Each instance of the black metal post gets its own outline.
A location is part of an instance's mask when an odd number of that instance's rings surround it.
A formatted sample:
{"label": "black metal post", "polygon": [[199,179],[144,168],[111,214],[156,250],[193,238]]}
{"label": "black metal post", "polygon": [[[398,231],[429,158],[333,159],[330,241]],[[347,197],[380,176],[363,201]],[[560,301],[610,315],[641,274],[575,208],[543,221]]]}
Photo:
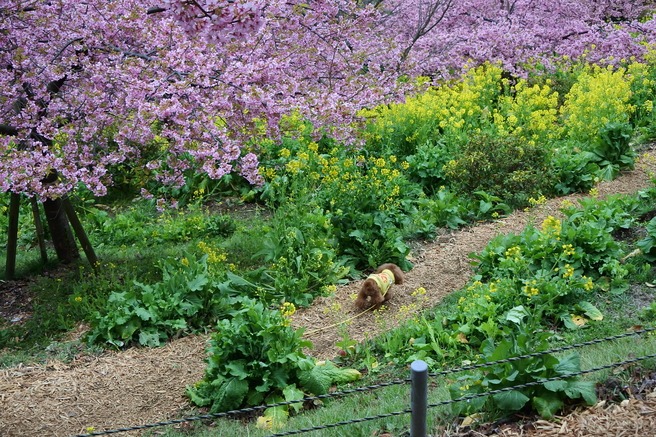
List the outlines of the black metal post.
{"label": "black metal post", "polygon": [[428,366],[423,360],[417,360],[411,363],[411,420],[410,437],[426,437],[427,433],[427,397],[428,375]]}

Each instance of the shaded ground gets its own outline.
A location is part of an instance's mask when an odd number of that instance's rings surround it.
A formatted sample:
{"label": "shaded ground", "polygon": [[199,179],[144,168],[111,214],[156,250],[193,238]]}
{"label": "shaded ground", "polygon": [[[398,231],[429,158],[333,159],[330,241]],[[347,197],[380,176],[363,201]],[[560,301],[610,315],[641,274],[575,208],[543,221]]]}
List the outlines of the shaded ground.
{"label": "shaded ground", "polygon": [[[0,370],[0,436],[16,436],[67,435],[86,432],[88,427],[100,430],[149,423],[179,417],[181,409],[188,405],[184,392],[185,386],[196,382],[203,376],[206,337],[195,336],[176,340],[159,349],[131,349],[121,352],[107,352],[98,357],[80,356],[67,364],[55,361],[42,365],[12,367]],[[498,233],[519,232],[530,222],[540,223],[547,215],[558,216],[560,206],[565,198],[551,200],[533,210],[517,212],[506,218],[492,223],[486,223],[442,235],[433,242],[418,247],[413,255],[414,269],[406,274],[406,284],[393,287],[394,297],[380,316],[370,312],[358,316],[352,303],[352,297],[359,289],[361,280],[339,288],[333,297],[319,299],[312,307],[296,312],[293,325],[306,327],[306,335],[314,344],[312,355],[321,358],[331,358],[339,352],[335,344],[345,335],[358,341],[373,337],[422,309],[434,306],[447,294],[464,286],[472,273],[467,255],[480,250]],[[650,395],[643,401],[631,401],[625,406],[603,406],[573,413],[557,423],[560,434],[576,436],[620,435],[613,430],[631,431],[628,435],[656,435],[656,400]],[[601,183],[597,188],[600,196],[616,193],[633,193],[651,185],[650,178],[656,174],[656,156],[651,152],[640,158],[635,170],[624,174],[614,181]],[[11,300],[20,301],[19,283],[0,283],[0,316],[10,318],[24,315],[24,309],[12,310]],[[537,422],[533,431],[516,428],[507,431],[516,433],[503,435],[556,435],[554,423]],[[427,293],[421,298],[411,294],[421,286]],[[566,197],[574,202],[582,195]]]}
{"label": "shaded ground", "polygon": [[29,282],[26,280],[16,280],[14,281],[0,281],[0,327],[5,323],[9,324],[14,323],[19,323],[29,317],[31,313],[30,309],[32,305],[32,297],[29,291]]}

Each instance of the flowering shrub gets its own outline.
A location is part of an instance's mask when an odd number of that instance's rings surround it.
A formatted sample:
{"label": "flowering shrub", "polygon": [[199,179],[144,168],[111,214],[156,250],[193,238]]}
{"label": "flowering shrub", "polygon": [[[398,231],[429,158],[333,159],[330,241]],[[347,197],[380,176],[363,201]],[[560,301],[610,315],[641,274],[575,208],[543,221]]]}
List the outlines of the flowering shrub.
{"label": "flowering shrub", "polygon": [[[385,156],[370,156],[333,145],[330,141],[315,142],[305,136],[284,139],[281,148],[270,142],[263,154],[264,175],[267,182],[262,191],[261,197],[277,207],[278,214],[292,213],[300,205],[321,211],[330,220],[324,226],[330,226],[338,244],[340,255],[347,255],[355,267],[369,266],[373,267],[385,261],[394,262],[405,268],[410,267],[406,257],[409,251],[404,241],[403,225],[412,209],[414,201],[421,191],[408,181],[403,172],[409,165],[393,155]],[[302,218],[290,218],[285,223],[294,226],[300,226],[296,221]]]}
{"label": "flowering shrub", "polygon": [[421,146],[431,143],[436,147],[454,148],[468,137],[468,132],[478,132],[482,129],[490,126],[493,107],[502,90],[501,81],[502,69],[496,65],[486,64],[467,71],[461,79],[454,83],[432,88],[420,95],[407,98],[404,103],[392,104],[361,112],[363,116],[372,120],[365,131],[368,147],[380,153],[392,153],[402,157],[414,155]]}
{"label": "flowering shrub", "polygon": [[541,84],[531,84],[523,79],[518,79],[513,86],[505,79],[505,87],[507,92],[499,98],[498,105],[494,112],[494,130],[500,137],[511,135],[526,140],[531,147],[547,147],[561,136],[561,131],[558,122],[559,93],[553,90],[551,80],[547,79]]}
{"label": "flowering shrub", "polygon": [[635,108],[630,102],[632,93],[631,88],[632,77],[626,74],[626,68],[615,69],[608,67],[589,66],[580,72],[575,83],[566,97],[561,111],[563,118],[563,125],[567,138],[583,145],[594,143],[602,129],[610,123],[629,123]]}
{"label": "flowering shrub", "polygon": [[571,329],[584,324],[589,320],[599,320],[604,316],[590,303],[592,291],[610,291],[618,293],[625,289],[630,267],[619,262],[624,250],[612,235],[616,229],[630,227],[629,211],[636,210],[643,203],[637,198],[628,202],[616,196],[605,202],[583,203],[584,209],[565,209],[568,217],[564,222],[551,216],[544,220],[540,229],[530,226],[518,235],[511,234],[498,237],[491,241],[482,252],[474,256],[479,280],[469,286],[468,293],[459,303],[459,314],[453,318],[462,333],[469,334],[478,330],[477,339],[486,338],[495,327],[489,327],[480,322],[496,323],[493,314],[500,314],[519,304],[538,310],[540,314],[554,320],[559,320]]}

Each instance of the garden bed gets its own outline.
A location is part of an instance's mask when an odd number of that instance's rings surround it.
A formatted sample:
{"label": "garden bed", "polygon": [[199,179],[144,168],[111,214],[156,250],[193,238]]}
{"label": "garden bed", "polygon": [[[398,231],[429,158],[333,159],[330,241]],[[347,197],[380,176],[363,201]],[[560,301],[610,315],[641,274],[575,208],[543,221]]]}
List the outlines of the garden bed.
{"label": "garden bed", "polygon": [[[133,348],[120,352],[106,352],[99,356],[80,354],[69,363],[53,360],[43,365],[13,367],[0,370],[0,398],[4,407],[0,413],[3,436],[66,435],[85,432],[89,429],[100,430],[150,423],[179,417],[188,413],[188,401],[184,394],[184,386],[196,383],[203,375],[206,336],[193,336],[172,341],[162,348]],[[557,216],[564,198],[556,198],[530,210],[516,212],[506,218],[444,234],[431,243],[415,247],[412,257],[415,266],[407,275],[407,282],[395,288],[395,296],[382,318],[368,312],[343,325],[339,323],[358,314],[353,306],[351,297],[359,288],[360,280],[338,288],[334,296],[318,299],[311,307],[297,311],[293,319],[294,326],[306,328],[307,335],[315,347],[309,353],[318,358],[332,358],[340,351],[335,344],[346,333],[350,339],[361,341],[393,327],[422,309],[436,306],[446,294],[465,286],[472,273],[468,255],[482,249],[490,239],[501,233],[518,232],[531,222],[539,222],[548,215]],[[640,420],[653,427],[654,400],[649,398],[644,403],[630,402],[628,406],[607,407],[574,412],[571,423],[560,420],[558,429],[576,430],[588,423],[607,427],[604,436],[625,425],[624,421]],[[624,173],[617,179],[599,184],[597,190],[599,197],[615,193],[629,194],[650,186],[656,167],[652,149],[639,160],[635,170]],[[548,435],[555,432],[555,425],[537,421],[533,432]],[[419,299],[411,293],[422,286],[427,293]],[[5,290],[17,284],[6,282],[0,285]],[[584,196],[574,195],[565,199],[572,201]],[[599,434],[573,434],[567,430],[568,435],[603,435]],[[3,313],[8,311],[3,301]]]}

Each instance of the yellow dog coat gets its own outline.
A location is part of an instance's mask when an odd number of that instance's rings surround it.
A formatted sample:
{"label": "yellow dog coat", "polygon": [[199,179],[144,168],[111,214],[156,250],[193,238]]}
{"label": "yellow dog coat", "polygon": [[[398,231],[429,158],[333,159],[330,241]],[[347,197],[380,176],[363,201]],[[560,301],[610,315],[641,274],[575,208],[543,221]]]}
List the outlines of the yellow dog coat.
{"label": "yellow dog coat", "polygon": [[370,275],[367,279],[372,279],[377,285],[381,291],[381,294],[384,296],[387,292],[392,284],[394,283],[395,279],[393,272],[388,269],[386,269],[379,273]]}

